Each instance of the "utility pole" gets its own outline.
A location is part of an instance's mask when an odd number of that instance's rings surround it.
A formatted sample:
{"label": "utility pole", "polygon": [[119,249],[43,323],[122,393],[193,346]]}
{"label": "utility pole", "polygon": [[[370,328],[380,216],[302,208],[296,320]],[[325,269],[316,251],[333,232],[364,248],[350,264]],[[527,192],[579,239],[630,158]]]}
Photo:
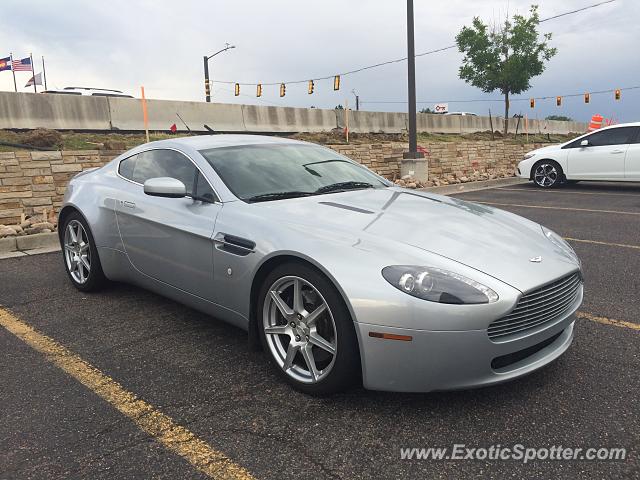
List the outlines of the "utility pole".
{"label": "utility pole", "polygon": [[354,95],[355,99],[356,111],[359,111],[359,96],[355,90],[356,89],[352,89],[352,94]]}
{"label": "utility pole", "polygon": [[404,153],[404,158],[411,159],[423,158],[423,154],[417,151],[417,139],[416,96],[415,73],[415,56],[414,33],[414,19],[413,0],[407,0],[407,51],[408,73],[408,103],[409,137],[409,152]]}
{"label": "utility pole", "polygon": [[224,48],[220,50],[209,56],[205,55],[203,58],[204,62],[204,74],[205,92],[206,102],[211,102],[210,84],[209,69],[208,61],[213,57],[221,53],[231,49],[236,48],[236,47],[227,43]]}

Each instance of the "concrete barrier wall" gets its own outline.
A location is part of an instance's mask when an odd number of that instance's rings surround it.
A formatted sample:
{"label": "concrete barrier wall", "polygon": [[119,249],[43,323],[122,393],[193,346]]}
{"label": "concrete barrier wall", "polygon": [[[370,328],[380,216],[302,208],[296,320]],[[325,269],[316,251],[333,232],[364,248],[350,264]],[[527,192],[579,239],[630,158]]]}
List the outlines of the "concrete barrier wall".
{"label": "concrete barrier wall", "polygon": [[[168,131],[174,123],[179,131],[187,131],[179,116],[193,131],[205,131],[205,124],[218,131],[239,132],[245,131],[243,118],[242,105],[230,104],[221,104],[159,100],[147,100],[147,106],[150,130]],[[124,98],[109,98],[108,101],[111,120],[113,129],[137,131],[144,130],[144,125],[141,100]]]}
{"label": "concrete barrier wall", "polygon": [[[406,113],[386,112],[349,111],[349,131],[355,133],[401,133],[407,130],[407,126],[408,118]],[[337,115],[338,127],[342,129],[346,126],[344,111],[336,110]]]}
{"label": "concrete barrier wall", "polygon": [[329,131],[337,127],[336,114],[334,110],[313,109],[269,106],[242,105],[245,130],[249,132],[284,132],[288,133],[303,132],[318,132]]}
{"label": "concrete barrier wall", "polygon": [[29,129],[40,128],[79,130],[108,130],[111,129],[108,104],[106,97],[84,97],[68,95],[48,95],[29,93],[0,92],[0,129]]}
{"label": "concrete barrier wall", "polygon": [[[149,129],[155,131],[166,131],[175,123],[180,132],[187,129],[177,115],[182,117],[191,130],[198,132],[206,131],[205,124],[218,132],[255,132],[272,133],[320,132],[345,127],[344,111],[268,106],[158,100],[148,100]],[[0,92],[0,128],[19,129],[47,128],[73,130],[109,130],[140,131],[144,130],[141,100],[137,99],[6,92]],[[488,117],[417,114],[417,128],[419,132],[452,134],[469,133],[491,130]],[[407,130],[408,117],[406,113],[386,112],[351,111],[349,117],[349,131],[356,133],[401,133]],[[588,126],[584,123],[528,120],[529,132],[560,134],[584,132]],[[493,118],[493,130],[503,130],[504,119]],[[511,132],[515,131],[517,119],[511,118],[509,122]]]}

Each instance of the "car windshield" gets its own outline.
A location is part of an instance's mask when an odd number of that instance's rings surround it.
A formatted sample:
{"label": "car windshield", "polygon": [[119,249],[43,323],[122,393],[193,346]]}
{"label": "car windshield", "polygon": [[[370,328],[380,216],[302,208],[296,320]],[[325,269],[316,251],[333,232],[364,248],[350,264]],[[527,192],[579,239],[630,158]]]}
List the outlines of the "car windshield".
{"label": "car windshield", "polygon": [[364,167],[353,162],[329,149],[312,145],[250,145],[209,149],[200,152],[218,174],[230,190],[240,199],[250,202],[274,200],[366,188],[383,188],[388,185],[385,181]]}

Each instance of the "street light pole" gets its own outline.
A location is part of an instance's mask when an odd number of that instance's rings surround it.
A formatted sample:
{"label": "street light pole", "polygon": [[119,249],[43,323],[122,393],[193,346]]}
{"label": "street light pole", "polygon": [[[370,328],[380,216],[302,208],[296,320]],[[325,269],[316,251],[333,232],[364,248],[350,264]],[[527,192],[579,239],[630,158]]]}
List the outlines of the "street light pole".
{"label": "street light pole", "polygon": [[416,100],[415,67],[414,23],[413,0],[407,0],[407,51],[408,73],[408,103],[409,137],[409,152],[405,153],[404,157],[410,159],[423,158],[423,154],[417,151]]}
{"label": "street light pole", "polygon": [[209,69],[208,61],[213,57],[221,53],[231,49],[236,48],[236,47],[227,43],[224,49],[222,49],[209,56],[203,56],[204,64],[204,77],[206,102],[211,102],[210,84]]}

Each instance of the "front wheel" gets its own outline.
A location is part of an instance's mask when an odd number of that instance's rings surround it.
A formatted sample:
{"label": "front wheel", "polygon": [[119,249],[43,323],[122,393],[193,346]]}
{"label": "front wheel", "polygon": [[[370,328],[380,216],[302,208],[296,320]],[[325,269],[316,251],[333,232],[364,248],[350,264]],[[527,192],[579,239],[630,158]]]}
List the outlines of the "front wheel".
{"label": "front wheel", "polygon": [[307,394],[324,395],[343,390],[355,384],[360,372],[359,352],[352,319],[341,297],[329,280],[311,267],[294,262],[277,267],[266,277],[258,299],[258,319],[261,342],[271,361],[281,376],[295,388]]}
{"label": "front wheel", "polygon": [[533,166],[532,173],[533,182],[539,187],[544,188],[555,188],[561,185],[564,179],[564,175],[560,166],[557,162],[553,161],[544,160],[538,162]]}

